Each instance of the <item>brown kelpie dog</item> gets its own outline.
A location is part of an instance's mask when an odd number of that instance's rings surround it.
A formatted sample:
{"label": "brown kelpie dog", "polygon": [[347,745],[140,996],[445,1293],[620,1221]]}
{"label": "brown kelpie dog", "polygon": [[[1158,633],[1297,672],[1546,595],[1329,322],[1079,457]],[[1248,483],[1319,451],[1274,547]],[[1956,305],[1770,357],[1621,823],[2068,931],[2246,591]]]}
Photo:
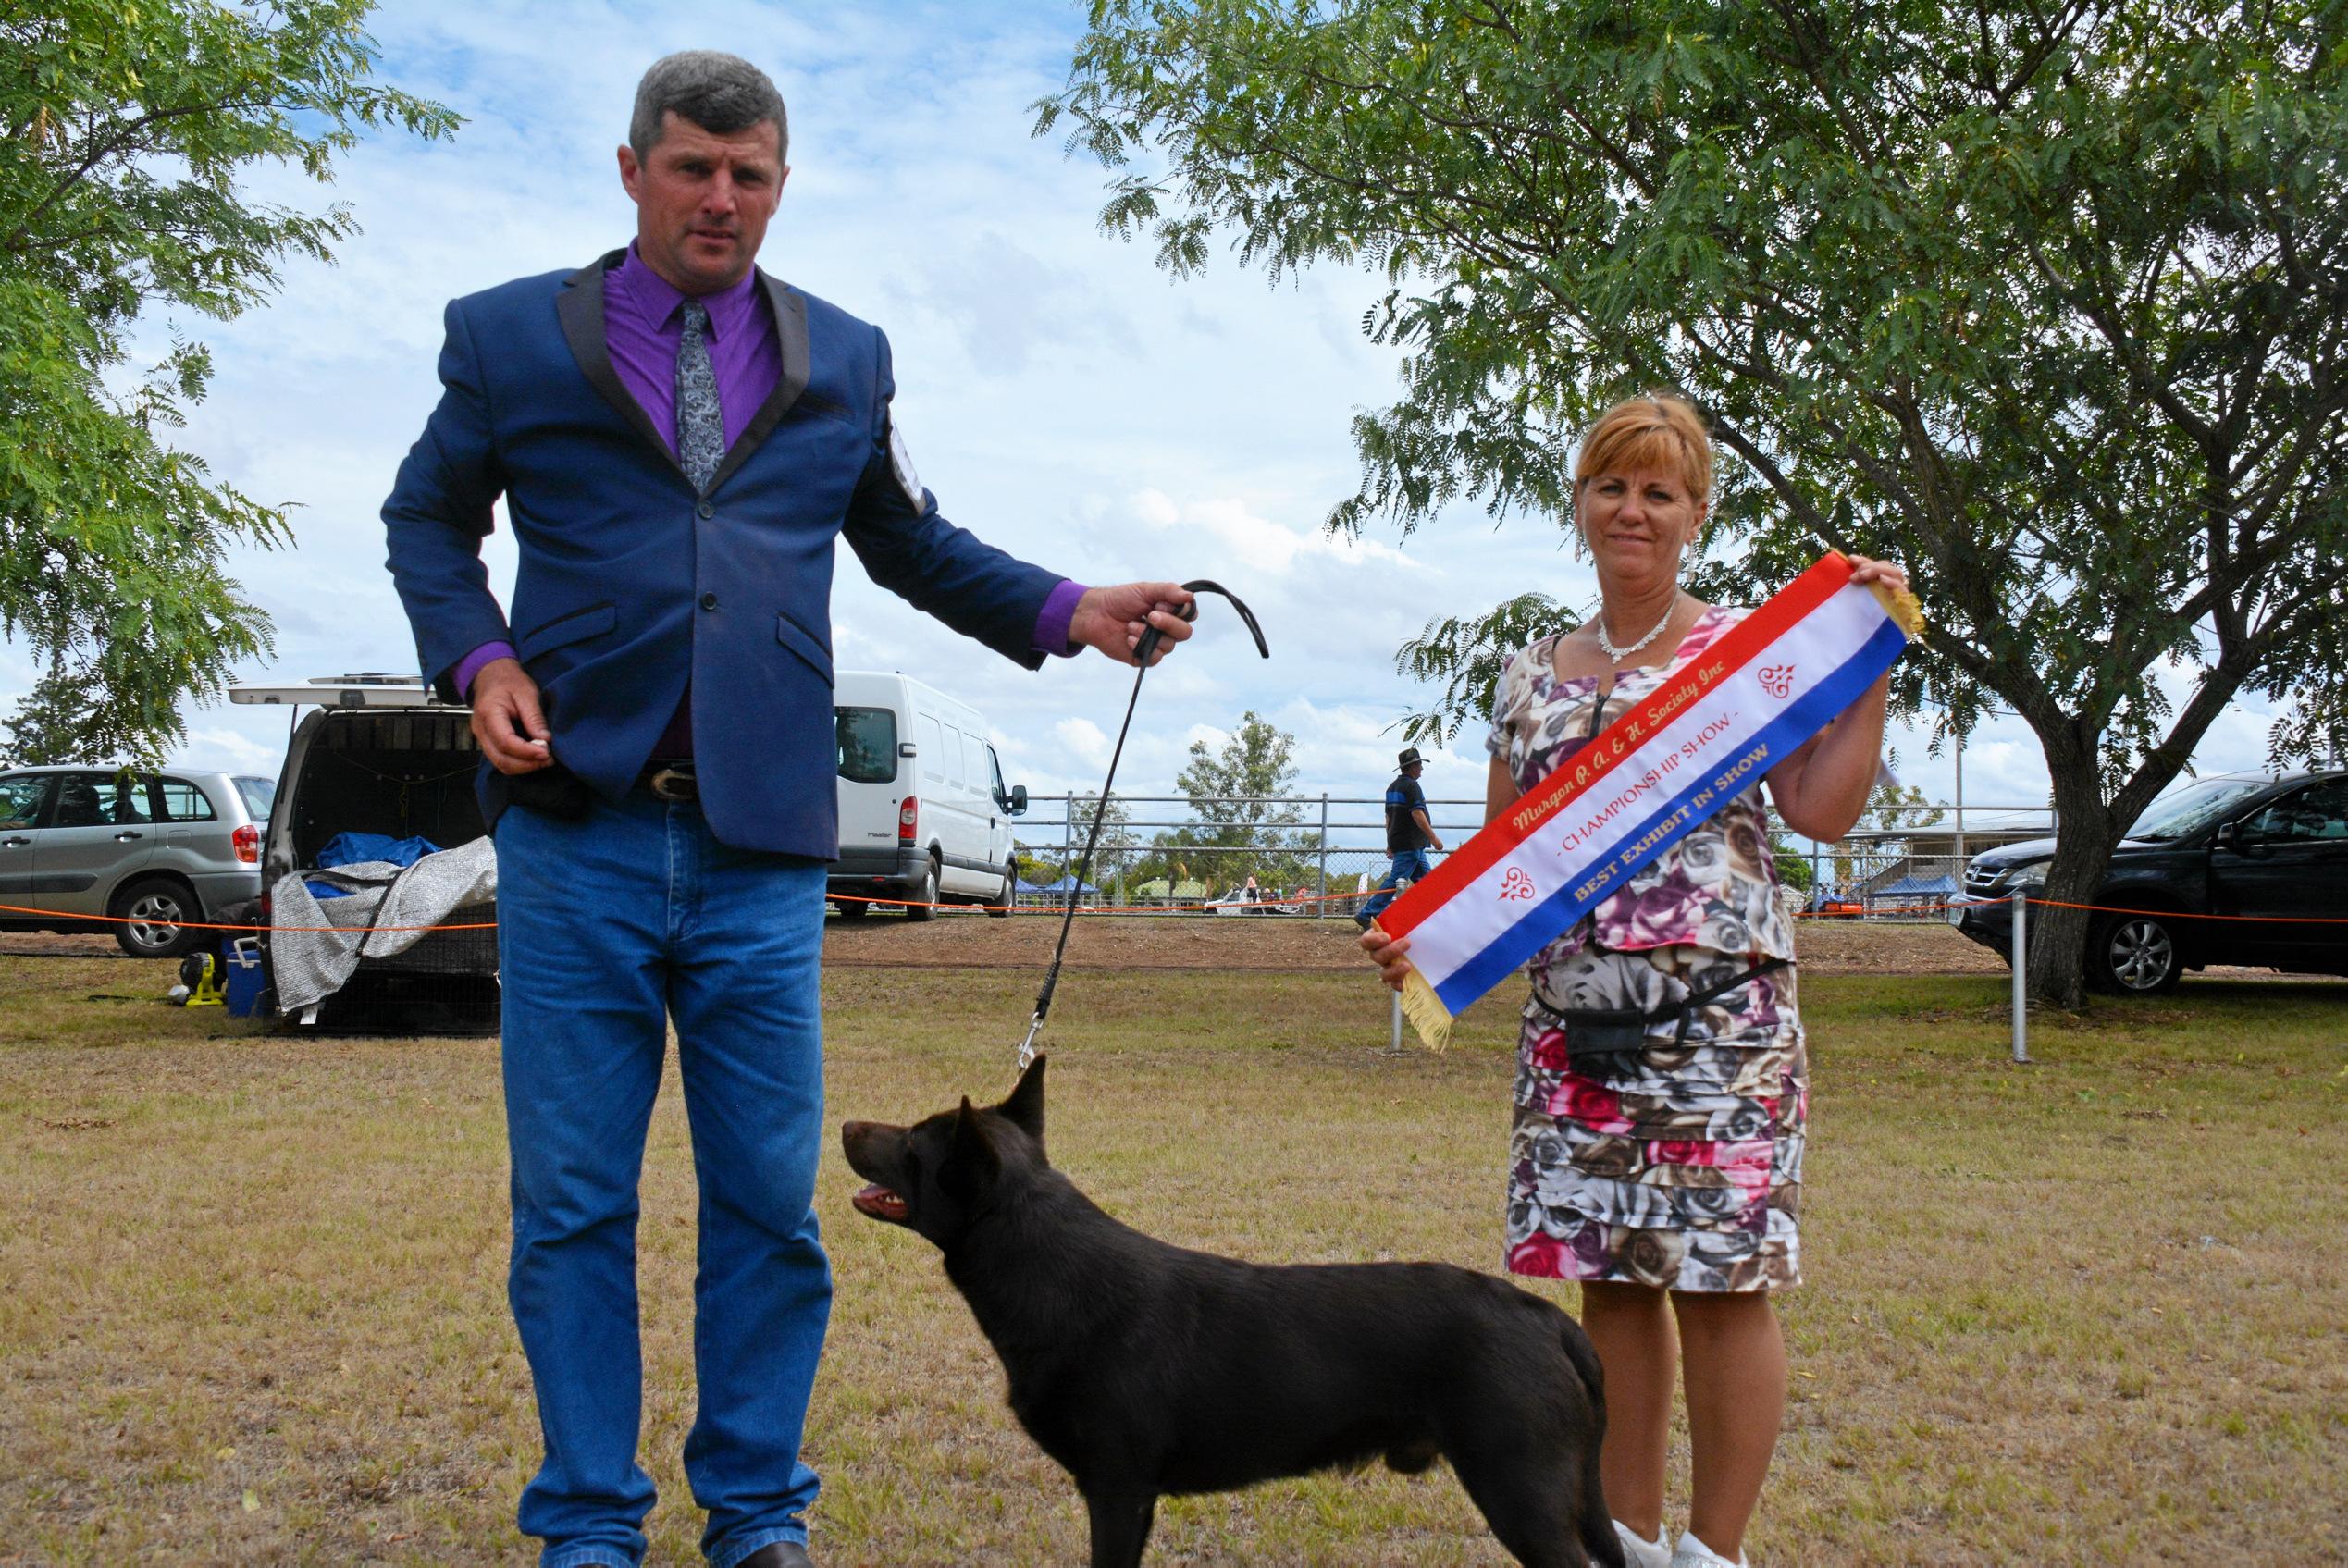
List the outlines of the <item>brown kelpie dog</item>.
{"label": "brown kelpie dog", "polygon": [[1604,1421],[1600,1366],[1581,1329],[1554,1306],[1497,1278],[1438,1263],[1261,1266],[1163,1244],[1109,1217],[1045,1160],[1042,1057],[1000,1106],[961,1105],[909,1127],[855,1121],[842,1130],[847,1163],[871,1183],[854,1200],[866,1216],[908,1227],[940,1247],[945,1269],[1007,1368],[1010,1407],[1032,1438],[1072,1475],[1089,1507],[1092,1568],[1137,1568],[1160,1495],[1213,1491],[1378,1459],[1410,1474],[1447,1458],[1500,1541],[1527,1568],[1620,1567],[1624,1559],[1600,1492],[1598,1459]]}

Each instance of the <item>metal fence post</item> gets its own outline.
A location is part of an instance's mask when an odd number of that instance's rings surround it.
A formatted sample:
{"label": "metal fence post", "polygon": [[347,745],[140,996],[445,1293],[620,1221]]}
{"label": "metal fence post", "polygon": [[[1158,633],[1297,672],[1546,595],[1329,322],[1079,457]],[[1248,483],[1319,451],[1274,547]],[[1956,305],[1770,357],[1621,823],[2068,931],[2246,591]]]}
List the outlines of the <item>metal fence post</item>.
{"label": "metal fence post", "polygon": [[2032,1061],[2027,1049],[2027,1000],[2028,989],[2026,932],[2028,898],[2024,891],[2017,889],[2009,895],[2012,913],[2011,957],[2012,970],[2012,1060],[2018,1064],[2028,1064]]}
{"label": "metal fence post", "polygon": [[1314,911],[1316,916],[1328,913],[1328,796],[1325,790],[1320,796],[1320,819],[1318,843],[1317,898]]}

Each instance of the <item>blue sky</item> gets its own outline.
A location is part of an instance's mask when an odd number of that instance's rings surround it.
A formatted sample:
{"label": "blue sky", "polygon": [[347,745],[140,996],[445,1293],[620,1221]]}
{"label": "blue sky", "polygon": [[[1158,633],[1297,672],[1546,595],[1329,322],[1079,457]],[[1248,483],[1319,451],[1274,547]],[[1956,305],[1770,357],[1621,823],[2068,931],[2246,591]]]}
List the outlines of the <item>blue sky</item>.
{"label": "blue sky", "polygon": [[[1392,673],[1393,648],[1434,616],[1474,612],[1534,587],[1582,603],[1595,586],[1543,520],[1517,518],[1500,530],[1471,507],[1403,537],[1388,529],[1352,544],[1322,535],[1320,518],[1355,482],[1349,418],[1395,395],[1395,357],[1363,339],[1357,323],[1380,287],[1369,275],[1322,268],[1279,283],[1224,261],[1179,285],[1154,267],[1150,250],[1097,232],[1104,171],[1030,135],[1032,102],[1060,84],[1081,17],[1076,4],[639,4],[391,1],[373,19],[383,79],[452,105],[468,122],[449,143],[377,137],[345,158],[330,193],[283,171],[255,177],[254,194],[304,206],[348,201],[364,228],[333,266],[291,264],[278,302],[235,323],[179,322],[215,349],[218,379],[182,439],[250,495],[295,506],[293,549],[240,557],[241,580],[278,622],[278,655],[248,680],[414,667],[414,648],[382,562],[379,501],[438,394],[433,370],[445,300],[519,275],[579,265],[634,232],[614,164],[636,80],[650,59],[677,47],[726,47],[768,69],[790,105],[793,173],[760,260],[766,268],[887,328],[896,352],[898,420],[945,514],[1014,552],[1085,581],[1205,576],[1230,584],[1260,614],[1276,657],[1259,662],[1233,619],[1213,608],[1192,648],[1149,679],[1119,793],[1167,791],[1193,738],[1218,739],[1251,707],[1298,736],[1302,788],[1374,796],[1390,772],[1394,722],[1425,696]],[[1040,794],[1096,785],[1131,676],[1092,656],[1032,675],[956,636],[868,583],[847,555],[833,611],[841,667],[906,669],[970,701],[988,716],[1008,776]],[[275,773],[284,716],[222,705],[193,710],[180,763]],[[1969,804],[2043,802],[2046,777],[2033,737],[2010,719],[1978,733],[1964,762]],[[2202,771],[2257,765],[2268,714],[2247,702],[2225,718],[2195,759]],[[1480,796],[1485,759],[1474,728],[1427,769],[1430,796]],[[1947,799],[1951,766],[1899,737],[1902,776]],[[35,673],[20,648],[0,649],[0,701],[30,686]],[[501,534],[488,547],[493,583],[510,584],[513,560]]]}

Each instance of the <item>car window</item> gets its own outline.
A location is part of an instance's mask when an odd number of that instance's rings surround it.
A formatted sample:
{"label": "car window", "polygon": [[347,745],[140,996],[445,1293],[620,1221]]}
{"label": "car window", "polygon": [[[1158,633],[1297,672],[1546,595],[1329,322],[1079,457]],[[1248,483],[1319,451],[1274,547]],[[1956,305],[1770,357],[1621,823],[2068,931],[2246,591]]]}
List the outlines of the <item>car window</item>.
{"label": "car window", "polygon": [[128,823],[144,823],[151,821],[147,793],[148,779],[141,776],[94,772],[79,772],[62,775],[51,827],[92,827]]}
{"label": "car window", "polygon": [[152,800],[148,786],[152,781],[148,776],[106,774],[98,786],[100,809],[106,821],[113,823],[145,823],[152,821]]}
{"label": "car window", "polygon": [[102,784],[111,784],[111,780],[103,775],[77,773],[60,776],[56,804],[49,825],[60,828],[105,826],[108,820],[105,807],[102,805],[98,786]]}
{"label": "car window", "polygon": [[156,795],[161,806],[162,820],[172,822],[207,821],[216,820],[216,813],[211,802],[200,786],[185,780],[165,777],[157,782]]}
{"label": "car window", "polygon": [[890,709],[872,707],[839,707],[835,709],[835,743],[837,773],[842,780],[862,783],[888,783],[896,780],[897,738],[895,714]]}
{"label": "car window", "polygon": [[0,779],[0,828],[30,828],[37,822],[54,775],[31,774]]}
{"label": "car window", "polygon": [[2155,842],[2181,840],[2201,830],[2247,796],[2268,786],[2268,780],[2213,779],[2197,782],[2154,802],[2129,830],[2128,838]]}
{"label": "car window", "polygon": [[992,796],[996,802],[1007,809],[1010,803],[1009,793],[1004,782],[998,756],[989,745],[986,751],[991,777]]}
{"label": "car window", "polygon": [[2246,836],[2279,841],[2348,840],[2348,780],[2338,780],[2314,785],[2269,804],[2244,822],[2243,830]]}
{"label": "car window", "polygon": [[236,777],[232,782],[243,802],[248,816],[256,822],[266,822],[271,812],[277,787],[276,780],[252,777]]}
{"label": "car window", "polygon": [[943,781],[946,776],[945,744],[940,721],[933,715],[923,714],[920,717],[922,770],[925,775]]}

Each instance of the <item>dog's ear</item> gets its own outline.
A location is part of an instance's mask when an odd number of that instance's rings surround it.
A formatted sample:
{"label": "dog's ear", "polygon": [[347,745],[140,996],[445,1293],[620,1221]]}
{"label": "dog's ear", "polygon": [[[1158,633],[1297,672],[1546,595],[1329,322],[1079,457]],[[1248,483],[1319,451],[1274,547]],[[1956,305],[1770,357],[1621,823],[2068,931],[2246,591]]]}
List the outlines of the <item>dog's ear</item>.
{"label": "dog's ear", "polygon": [[1044,1079],[1046,1057],[1039,1054],[1026,1070],[1007,1098],[996,1108],[997,1112],[1033,1139],[1040,1150],[1044,1141]]}
{"label": "dog's ear", "polygon": [[948,1138],[945,1160],[941,1174],[942,1179],[967,1191],[1000,1173],[1000,1159],[986,1137],[980,1120],[981,1114],[964,1095],[956,1112]]}

